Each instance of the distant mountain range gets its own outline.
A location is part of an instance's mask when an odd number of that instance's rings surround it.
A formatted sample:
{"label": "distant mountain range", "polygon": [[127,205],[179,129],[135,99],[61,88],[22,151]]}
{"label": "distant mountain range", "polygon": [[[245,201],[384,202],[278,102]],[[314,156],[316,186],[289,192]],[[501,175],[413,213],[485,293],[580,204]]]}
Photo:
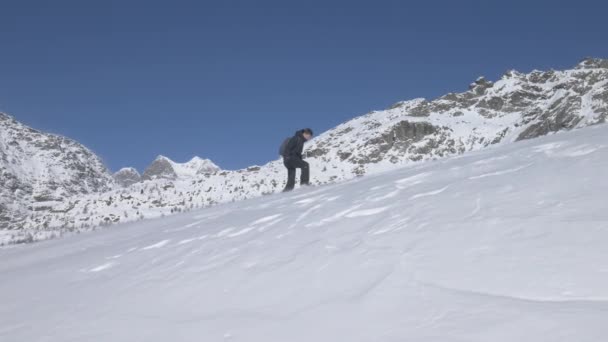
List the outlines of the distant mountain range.
{"label": "distant mountain range", "polygon": [[196,157],[185,163],[177,163],[164,156],[158,156],[150,166],[146,169],[142,176],[135,168],[129,167],[123,168],[114,174],[113,177],[117,185],[121,187],[128,187],[139,182],[149,180],[157,180],[161,179],[172,180],[193,178],[202,175],[219,171],[221,169],[210,160]]}
{"label": "distant mountain range", "polygon": [[[606,122],[608,115],[608,60],[587,58],[570,70],[533,71],[527,74],[509,70],[499,81],[491,82],[480,76],[464,93],[451,93],[433,100],[417,99],[399,102],[385,110],[372,112],[346,122],[316,137],[306,148],[307,159],[311,165],[313,184],[324,184],[424,161],[432,160],[497,145]],[[222,170],[211,161],[196,157],[186,163],[178,163],[160,155],[141,175],[134,168],[124,168],[111,176],[98,157],[85,147],[67,138],[37,131],[18,122],[7,114],[0,114],[0,243],[28,242],[58,236],[68,232],[89,230],[102,225],[160,216],[203,206],[255,197],[280,191],[285,183],[285,171],[280,161],[233,171]]]}

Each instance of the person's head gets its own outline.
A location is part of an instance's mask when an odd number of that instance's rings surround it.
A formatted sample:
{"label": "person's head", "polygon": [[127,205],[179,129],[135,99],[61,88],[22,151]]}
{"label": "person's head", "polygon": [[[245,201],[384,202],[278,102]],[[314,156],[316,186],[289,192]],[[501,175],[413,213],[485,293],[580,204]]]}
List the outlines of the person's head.
{"label": "person's head", "polygon": [[308,140],[312,139],[313,135],[313,131],[309,128],[306,128],[302,130],[302,134],[304,138],[308,141]]}

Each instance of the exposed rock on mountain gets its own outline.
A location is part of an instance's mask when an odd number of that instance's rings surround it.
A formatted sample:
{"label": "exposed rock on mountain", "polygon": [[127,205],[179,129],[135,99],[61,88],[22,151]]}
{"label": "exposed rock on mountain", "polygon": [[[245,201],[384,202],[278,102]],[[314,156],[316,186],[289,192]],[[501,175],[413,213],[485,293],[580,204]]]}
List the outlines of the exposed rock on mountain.
{"label": "exposed rock on mountain", "polygon": [[491,82],[482,77],[478,78],[466,92],[448,94],[432,101],[421,99],[400,102],[384,111],[373,112],[345,123],[319,136],[309,147],[309,155],[319,159],[331,172],[323,175],[338,178],[347,178],[351,175],[364,173],[414,161],[425,160],[478,149],[494,144],[528,139],[551,133],[605,122],[608,115],[608,69],[606,60],[596,59],[585,59],[572,70],[558,71],[534,71],[528,74],[510,70],[499,81]]}
{"label": "exposed rock on mountain", "polygon": [[142,180],[142,178],[138,171],[134,168],[128,167],[129,168],[124,168],[115,173],[113,176],[114,179],[117,184],[122,187],[128,187]]}
{"label": "exposed rock on mountain", "polygon": [[142,178],[145,180],[164,179],[175,180],[179,178],[184,179],[195,177],[198,175],[206,174],[216,172],[221,169],[211,161],[207,159],[196,157],[185,163],[177,163],[166,157],[162,156],[158,156],[154,162],[145,170]]}
{"label": "exposed rock on mountain", "polygon": [[172,166],[172,162],[167,158],[163,156],[158,156],[154,161],[144,172],[142,178],[143,180],[166,179],[174,180],[177,179],[177,174]]}
{"label": "exposed rock on mountain", "polygon": [[0,229],[19,229],[22,222],[32,211],[42,211],[75,196],[107,191],[115,185],[107,169],[96,155],[84,146],[70,139],[57,135],[40,132],[18,122],[8,114],[0,113]]}

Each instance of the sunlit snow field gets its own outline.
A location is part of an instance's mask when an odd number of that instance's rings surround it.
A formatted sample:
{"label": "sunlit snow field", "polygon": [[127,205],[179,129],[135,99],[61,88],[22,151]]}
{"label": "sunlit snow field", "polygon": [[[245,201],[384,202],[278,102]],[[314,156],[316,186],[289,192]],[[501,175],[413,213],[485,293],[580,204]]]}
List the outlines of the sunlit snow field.
{"label": "sunlit snow field", "polygon": [[602,125],[508,145],[345,182],[213,207],[175,216],[112,227],[104,230],[40,243],[0,248],[0,342],[69,341],[332,341],[541,341],[596,342],[608,339],[608,125]]}

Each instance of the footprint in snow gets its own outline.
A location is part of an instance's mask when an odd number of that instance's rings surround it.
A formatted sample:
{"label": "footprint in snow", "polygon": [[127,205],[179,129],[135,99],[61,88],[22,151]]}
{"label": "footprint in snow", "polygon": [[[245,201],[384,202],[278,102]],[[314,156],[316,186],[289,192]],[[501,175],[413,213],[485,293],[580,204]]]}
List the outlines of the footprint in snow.
{"label": "footprint in snow", "polygon": [[410,197],[409,199],[411,200],[423,197],[432,196],[441,193],[446,190],[449,186],[448,186],[443,187],[443,188],[428,192],[416,194]]}
{"label": "footprint in snow", "polygon": [[555,156],[560,157],[578,157],[587,155],[592,153],[596,151],[602,147],[600,146],[595,146],[584,144],[576,146],[567,149],[561,152],[556,154]]}
{"label": "footprint in snow", "polygon": [[109,269],[110,268],[111,268],[116,264],[113,262],[109,262],[104,264],[103,264],[88,270],[88,272],[92,272],[94,273]]}
{"label": "footprint in snow", "polygon": [[123,254],[116,254],[118,255],[109,256],[111,257],[107,257],[105,258],[109,260],[112,259],[117,259],[123,256],[121,255]]}
{"label": "footprint in snow", "polygon": [[367,200],[372,202],[376,202],[391,198],[398,196],[401,190],[399,189],[392,191],[383,195],[372,196],[367,198]]}
{"label": "footprint in snow", "polygon": [[552,150],[554,150],[560,148],[563,144],[564,146],[565,142],[555,142],[551,143],[548,143],[535,146],[532,148],[534,152],[543,152],[547,154],[550,154]]}
{"label": "footprint in snow", "polygon": [[359,217],[376,215],[381,213],[387,210],[389,208],[387,207],[378,207],[380,208],[375,208],[359,210],[353,211],[345,215],[348,218],[354,218]]}
{"label": "footprint in snow", "polygon": [[141,250],[147,250],[161,248],[168,244],[171,240],[163,240],[159,242],[142,248]]}
{"label": "footprint in snow", "polygon": [[313,203],[318,201],[322,199],[322,197],[310,197],[312,198],[308,198],[301,200],[300,200],[294,203],[294,204],[299,205],[304,205]]}
{"label": "footprint in snow", "polygon": [[329,223],[334,222],[340,219],[346,215],[356,210],[360,207],[361,207],[361,203],[350,208],[339,212],[329,217],[324,218],[319,221],[306,224],[305,227],[309,228],[312,227],[319,227]]}
{"label": "footprint in snow", "polygon": [[264,217],[261,218],[253,222],[252,225],[254,225],[264,223],[275,220],[281,216],[283,216],[280,214],[275,214],[277,215],[272,215]]}
{"label": "footprint in snow", "polygon": [[255,227],[249,227],[242,229],[233,233],[231,233],[227,235],[226,236],[230,238],[235,237],[246,234],[247,233],[255,229]]}
{"label": "footprint in snow", "polygon": [[331,202],[336,200],[342,197],[340,196],[342,195],[337,195],[339,196],[335,196],[329,197],[324,199],[325,202]]}
{"label": "footprint in snow", "polygon": [[222,237],[226,236],[235,229],[234,227],[230,227],[225,229],[224,229],[219,232],[214,236],[216,237]]}
{"label": "footprint in snow", "polygon": [[395,181],[396,186],[400,189],[404,189],[424,182],[424,180],[430,176],[432,172],[423,172],[418,174]]}
{"label": "footprint in snow", "polygon": [[207,235],[200,235],[202,236],[186,239],[182,240],[178,242],[178,245],[181,245],[189,243],[195,241],[199,240],[203,240],[209,236]]}
{"label": "footprint in snow", "polygon": [[498,156],[496,157],[492,157],[484,159],[479,160],[473,163],[473,165],[482,165],[493,164],[498,161],[508,158],[507,156]]}
{"label": "footprint in snow", "polygon": [[175,232],[184,230],[198,226],[202,223],[206,221],[207,220],[200,220],[193,222],[177,228],[167,229],[163,231],[166,233]]}
{"label": "footprint in snow", "polygon": [[502,170],[490,173],[488,173],[476,176],[469,177],[470,180],[479,179],[489,177],[498,176],[506,174],[513,173],[528,167],[532,165],[533,164],[528,164],[509,169]]}

